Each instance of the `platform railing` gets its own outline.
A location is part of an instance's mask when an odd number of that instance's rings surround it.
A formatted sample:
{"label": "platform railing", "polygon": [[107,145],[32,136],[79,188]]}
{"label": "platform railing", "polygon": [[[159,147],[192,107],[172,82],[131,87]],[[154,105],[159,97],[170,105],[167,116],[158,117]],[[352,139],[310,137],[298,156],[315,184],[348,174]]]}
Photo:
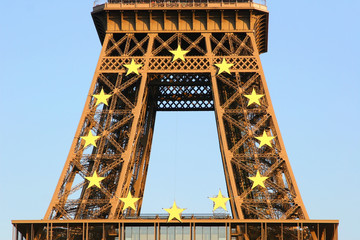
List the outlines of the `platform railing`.
{"label": "platform railing", "polygon": [[266,0],[220,0],[222,1],[216,0],[106,0],[94,0],[94,7],[105,4],[118,4],[121,6],[136,6],[153,8],[164,7],[201,7],[222,6],[237,6],[244,3],[250,3],[256,5],[261,5],[266,6]]}

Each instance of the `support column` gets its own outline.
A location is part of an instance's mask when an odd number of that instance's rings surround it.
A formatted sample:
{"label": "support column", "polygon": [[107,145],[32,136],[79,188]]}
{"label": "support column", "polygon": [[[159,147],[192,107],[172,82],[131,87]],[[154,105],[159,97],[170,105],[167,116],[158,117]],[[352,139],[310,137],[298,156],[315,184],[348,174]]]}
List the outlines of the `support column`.
{"label": "support column", "polygon": [[121,197],[126,197],[130,187],[130,183],[132,175],[132,170],[131,168],[134,160],[136,147],[138,143],[139,139],[139,134],[144,123],[140,121],[145,119],[144,118],[140,118],[142,114],[144,117],[146,110],[146,105],[144,109],[144,104],[147,104],[148,90],[148,74],[147,72],[150,58],[152,55],[153,44],[155,36],[155,34],[149,34],[149,38],[150,37],[145,58],[145,62],[143,70],[140,72],[142,77],[135,107],[132,111],[134,117],[130,132],[129,143],[127,148],[122,155],[124,162],[121,171],[115,194],[111,200],[111,208],[109,216],[109,219],[113,219],[117,218],[120,214],[120,209],[123,205],[118,198]]}

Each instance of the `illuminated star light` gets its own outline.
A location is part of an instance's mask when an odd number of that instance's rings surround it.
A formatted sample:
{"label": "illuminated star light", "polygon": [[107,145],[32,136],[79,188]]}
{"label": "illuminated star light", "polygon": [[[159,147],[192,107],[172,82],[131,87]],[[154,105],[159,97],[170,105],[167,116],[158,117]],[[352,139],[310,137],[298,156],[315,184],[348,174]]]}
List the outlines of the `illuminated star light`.
{"label": "illuminated star light", "polygon": [[267,146],[272,147],[271,140],[272,140],[276,137],[270,136],[269,137],[264,129],[263,135],[260,137],[254,137],[260,141],[259,149],[260,148],[264,145],[269,145]]}
{"label": "illuminated star light", "polygon": [[216,209],[220,207],[227,211],[226,206],[226,202],[231,199],[229,198],[224,198],[222,194],[220,189],[218,195],[216,198],[209,198],[214,202],[214,206],[213,211],[217,210]]}
{"label": "illuminated star light", "polygon": [[86,136],[81,136],[80,138],[85,140],[85,143],[84,148],[89,145],[91,144],[92,145],[95,147],[96,147],[96,141],[99,137],[100,139],[100,136],[94,136],[91,131],[92,130],[90,130],[88,135]]}
{"label": "illuminated star light", "polygon": [[218,73],[217,75],[221,74],[223,72],[228,72],[226,73],[231,74],[229,68],[233,66],[235,64],[230,64],[229,62],[229,65],[223,57],[222,63],[220,64],[215,64],[219,69]]}
{"label": "illuminated star light", "polygon": [[129,190],[127,197],[125,198],[119,198],[120,200],[124,202],[123,212],[126,208],[130,208],[129,207],[134,210],[136,211],[135,202],[136,202],[141,198],[136,198],[131,195],[130,191]]}
{"label": "illuminated star light", "polygon": [[174,201],[172,208],[168,209],[163,209],[169,213],[168,222],[173,219],[175,218],[176,219],[181,222],[181,214],[185,209],[178,208],[176,205],[176,202]]}
{"label": "illuminated star light", "polygon": [[173,55],[174,53],[174,56],[172,60],[173,61],[177,60],[178,59],[182,59],[180,60],[185,61],[184,55],[188,53],[190,51],[182,50],[179,44],[177,50],[170,51]]}
{"label": "illuminated star light", "polygon": [[108,105],[107,99],[111,97],[113,95],[108,95],[104,93],[104,92],[102,88],[100,94],[94,94],[93,97],[94,97],[98,100],[96,102],[96,106],[100,104],[101,103],[105,103],[103,104]]}
{"label": "illuminated star light", "polygon": [[260,174],[259,170],[258,170],[255,177],[248,177],[252,182],[253,180],[253,184],[251,189],[253,189],[257,186],[259,185],[264,188],[265,188],[264,181],[270,177],[265,177]]}
{"label": "illuminated star light", "polygon": [[128,68],[128,70],[126,74],[126,76],[133,72],[138,75],[139,75],[138,68],[139,68],[143,65],[141,64],[136,64],[134,60],[132,59],[130,64],[124,64],[124,67]]}
{"label": "illuminated star light", "polygon": [[247,106],[251,105],[251,104],[255,103],[260,106],[261,105],[259,101],[260,98],[264,96],[263,94],[257,94],[255,90],[256,89],[253,89],[251,95],[244,95],[245,97],[249,99],[248,105]]}
{"label": "illuminated star light", "polygon": [[90,180],[90,182],[87,188],[89,188],[95,185],[96,186],[99,188],[101,188],[100,184],[100,180],[101,181],[106,177],[98,177],[97,173],[95,172],[97,171],[95,171],[92,177],[85,177],[89,182]]}

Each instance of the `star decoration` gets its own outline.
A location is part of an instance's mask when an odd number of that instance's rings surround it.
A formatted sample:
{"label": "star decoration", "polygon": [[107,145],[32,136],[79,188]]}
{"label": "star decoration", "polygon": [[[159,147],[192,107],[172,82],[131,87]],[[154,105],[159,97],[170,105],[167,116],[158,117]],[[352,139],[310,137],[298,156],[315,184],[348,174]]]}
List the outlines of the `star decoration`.
{"label": "star decoration", "polygon": [[123,209],[123,211],[127,208],[129,207],[134,210],[136,211],[135,202],[136,202],[141,198],[136,198],[131,195],[130,191],[129,190],[127,197],[125,198],[118,198],[125,203]]}
{"label": "star decoration", "polygon": [[270,177],[265,177],[260,174],[259,170],[258,170],[255,177],[247,177],[252,181],[253,181],[252,189],[253,189],[257,186],[259,185],[263,187],[264,188],[265,188],[264,181]]}
{"label": "star decoration", "polygon": [[218,195],[216,198],[209,198],[214,202],[214,206],[213,211],[217,210],[216,209],[220,207],[227,211],[226,206],[226,202],[231,199],[229,198],[224,198],[222,194],[220,189]]}
{"label": "star decoration", "polygon": [[168,209],[163,209],[169,213],[168,222],[173,219],[175,218],[176,219],[181,222],[181,214],[185,209],[178,208],[176,205],[176,202],[174,201],[172,208]]}
{"label": "star decoration", "polygon": [[126,76],[133,72],[138,75],[139,75],[138,68],[142,66],[142,64],[136,64],[134,60],[132,59],[130,64],[124,64],[124,67],[128,68],[128,70],[126,74]]}
{"label": "star decoration", "polygon": [[229,68],[233,66],[235,64],[230,64],[229,62],[229,65],[223,57],[222,63],[220,64],[215,64],[219,69],[218,73],[217,75],[221,74],[223,72],[228,72],[226,73],[231,74]]}
{"label": "star decoration", "polygon": [[174,56],[172,60],[173,61],[177,60],[178,59],[182,59],[180,60],[185,61],[184,55],[188,53],[190,51],[182,50],[179,44],[177,50],[170,51],[173,55],[174,53]]}
{"label": "star decoration", "polygon": [[264,96],[263,94],[257,94],[255,90],[256,89],[253,89],[251,95],[244,95],[245,97],[249,99],[248,105],[247,106],[251,105],[251,104],[255,103],[260,106],[261,105],[259,101],[260,98]]}
{"label": "star decoration", "polygon": [[97,105],[101,103],[105,103],[103,104],[108,105],[107,99],[113,95],[106,95],[103,90],[102,88],[100,94],[94,94],[93,97],[95,97],[97,99],[96,104]]}
{"label": "star decoration", "polygon": [[264,129],[263,135],[260,137],[254,137],[260,141],[259,149],[260,148],[264,145],[269,145],[267,146],[272,147],[271,140],[272,140],[276,137],[270,136],[269,137]]}
{"label": "star decoration", "polygon": [[96,147],[96,141],[99,137],[100,139],[100,136],[94,136],[91,131],[90,129],[88,136],[81,136],[80,138],[85,140],[85,144],[84,147],[85,147],[91,144],[92,145]]}
{"label": "star decoration", "polygon": [[101,188],[100,184],[100,180],[101,181],[106,177],[98,177],[96,171],[95,171],[92,177],[85,177],[89,182],[90,180],[90,182],[87,188],[89,188],[95,185],[96,186],[99,188]]}

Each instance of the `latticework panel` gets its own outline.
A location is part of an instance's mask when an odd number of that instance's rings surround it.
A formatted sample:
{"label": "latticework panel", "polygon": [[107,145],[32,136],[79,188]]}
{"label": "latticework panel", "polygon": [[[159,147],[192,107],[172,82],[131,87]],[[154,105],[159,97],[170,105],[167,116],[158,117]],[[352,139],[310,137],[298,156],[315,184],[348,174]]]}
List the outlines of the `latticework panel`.
{"label": "latticework panel", "polygon": [[207,110],[213,110],[213,102],[210,78],[209,74],[165,74],[161,75],[151,75],[150,80],[150,88],[153,89],[153,93],[152,100],[156,102],[156,110],[161,111],[187,111],[191,110],[196,111]]}
{"label": "latticework panel", "polygon": [[[181,72],[195,72],[199,73],[209,71],[210,66],[210,62],[208,57],[188,57],[186,62],[172,61],[172,57],[158,57],[150,58],[149,62],[149,66],[148,73],[157,73],[178,71]],[[214,63],[220,63],[224,58],[229,63],[234,64],[233,69],[234,72],[251,71],[258,70],[259,68],[258,62],[256,58],[251,56],[244,56],[240,57],[234,56],[232,57],[214,57]],[[126,68],[123,67],[124,64],[129,64],[131,60],[127,57],[107,57],[102,59],[100,71],[105,72],[125,72]],[[134,61],[139,64],[144,64],[145,59],[137,57],[133,57]],[[143,71],[143,66],[138,69]]]}
{"label": "latticework panel", "polygon": [[[257,93],[266,94],[260,74],[255,73],[250,74],[244,74],[234,75],[226,77],[222,76],[217,77],[217,84],[219,88],[220,103],[225,112],[223,117],[227,146],[232,155],[231,166],[235,178],[236,188],[235,194],[239,195],[242,202],[241,207],[245,218],[267,218],[271,219],[288,218],[304,218],[301,207],[302,206],[297,204],[297,195],[289,169],[285,161],[284,148],[278,137],[279,133],[273,119],[273,115],[269,108],[269,104],[265,98],[260,99],[261,106],[254,104],[247,106],[249,100],[243,95],[250,95],[254,88]],[[252,189],[252,182],[249,177],[255,176],[257,171],[268,178],[265,183],[266,188],[259,187]],[[270,146],[266,145],[260,147],[260,141],[255,138],[263,135],[264,130],[268,136],[274,136]]]}
{"label": "latticework panel", "polygon": [[[148,104],[147,77],[133,73],[129,74],[120,71],[111,73],[98,71],[111,62],[104,61],[104,57],[125,55],[140,56],[147,52],[147,46],[149,39],[149,35],[139,34],[118,35],[108,34],[103,47],[102,53],[89,94],[70,153],[47,213],[47,218],[56,219],[117,218],[121,215],[134,214],[131,210],[119,211],[122,205],[119,198],[125,196],[129,191],[134,195],[142,195],[146,177],[147,166],[150,153],[150,147],[155,116],[155,106]],[[87,177],[94,176],[94,172],[103,179],[98,187],[90,187]],[[98,105],[96,96],[102,92],[107,93],[108,99]],[[89,144],[84,139],[90,135],[96,136],[96,141]],[[145,66],[144,58],[137,58],[138,62]],[[123,64],[130,64],[130,59],[124,59]]]}
{"label": "latticework panel", "polygon": [[[117,74],[99,74],[94,90],[93,94],[99,93],[101,89],[113,95],[108,101],[108,105],[96,105],[96,100],[93,96],[87,107],[85,117],[82,123],[81,129],[75,137],[75,145],[68,168],[64,176],[64,180],[59,190],[58,197],[58,202],[52,210],[50,218],[64,218],[68,219],[79,218],[107,218],[109,214],[109,210],[111,206],[110,201],[114,196],[118,183],[124,160],[122,155],[128,146],[130,133],[134,118],[132,111],[136,105],[136,96],[138,93],[140,77],[135,75],[129,77]],[[95,171],[105,179],[101,183],[101,188],[87,188],[88,182],[84,178],[92,175]],[[99,136],[95,146],[91,145],[85,146],[81,136],[86,136],[91,131],[94,136]],[[78,198],[72,199],[73,195]],[[139,153],[144,152],[140,149]]]}
{"label": "latticework panel", "polygon": [[[254,70],[247,72],[243,71],[219,74],[213,77],[213,89],[215,96],[215,109],[218,113],[219,131],[222,136],[222,151],[227,174],[229,191],[233,200],[233,207],[239,218],[252,219],[303,219],[307,217],[305,210],[294,179],[276,121],[274,112],[271,105],[269,94],[261,68],[258,63],[259,59],[258,52],[253,47],[254,35],[248,35],[238,40],[238,45],[232,47],[231,40],[235,37],[225,34],[210,37],[209,46],[213,55],[222,55],[230,63],[237,64],[227,59],[241,52],[256,57],[256,61],[245,63]],[[264,187],[258,186],[253,188],[254,182],[250,179],[259,172],[261,176],[268,178],[263,182]],[[251,103],[249,97],[253,91],[260,96],[257,103]],[[265,144],[258,139],[264,135],[269,137],[269,144]],[[214,62],[219,63],[214,57]]]}

